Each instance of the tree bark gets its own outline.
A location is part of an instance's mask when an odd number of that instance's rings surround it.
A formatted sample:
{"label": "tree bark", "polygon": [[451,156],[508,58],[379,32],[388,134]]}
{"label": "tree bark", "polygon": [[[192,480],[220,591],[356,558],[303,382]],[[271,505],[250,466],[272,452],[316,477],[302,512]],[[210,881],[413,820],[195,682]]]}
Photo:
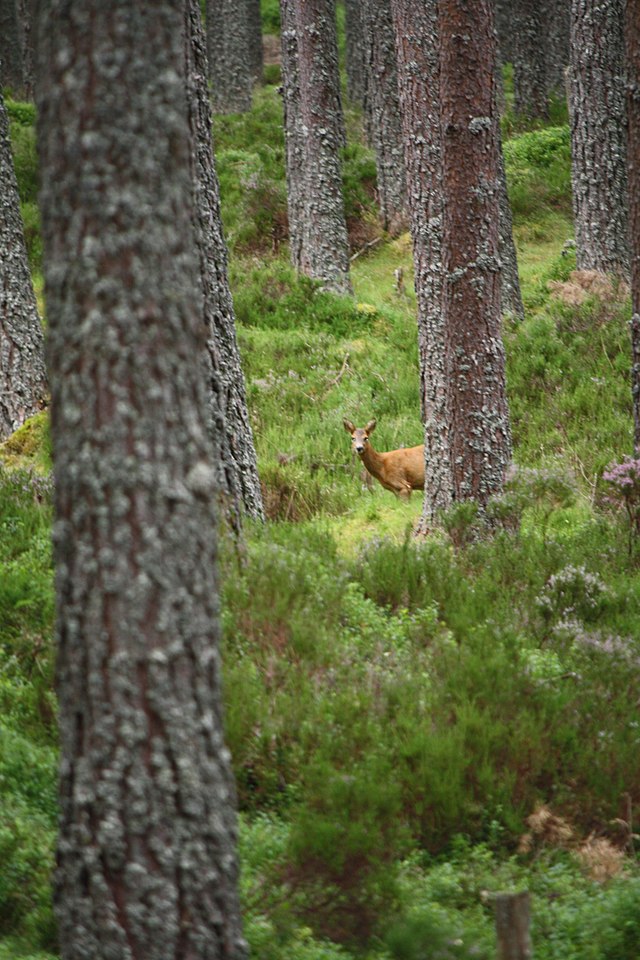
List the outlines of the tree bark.
{"label": "tree bark", "polygon": [[499,144],[495,71],[496,53],[493,11],[489,0],[480,0],[471,10],[463,0],[391,0],[398,53],[399,79],[418,303],[419,346],[425,439],[425,493],[421,531],[428,532],[440,511],[458,500],[474,499],[483,511],[489,498],[500,491],[511,455],[511,436],[505,389],[505,362],[501,334],[499,236]]}
{"label": "tree bark", "polygon": [[305,275],[321,282],[324,288],[343,294],[350,292],[348,241],[342,192],[340,149],[345,144],[339,86],[334,0],[305,0],[304,4],[281,0],[281,11],[286,137],[287,182],[290,193],[288,205],[292,263]]}
{"label": "tree bark", "polygon": [[425,427],[425,516],[433,520],[438,512],[450,506],[454,495],[452,466],[449,454],[449,388],[445,363],[442,260],[442,222],[443,212],[442,159],[439,102],[439,69],[437,40],[438,18],[435,0],[391,0],[396,45],[400,104],[402,120],[408,204],[411,218],[415,284],[418,309],[418,343],[420,367],[422,416]]}
{"label": "tree bark", "polygon": [[346,75],[347,79],[347,97],[350,102],[359,106],[364,106],[365,94],[365,77],[363,35],[361,12],[362,0],[345,0]]}
{"label": "tree bark", "polygon": [[223,114],[249,112],[252,104],[253,68],[247,0],[207,0],[207,46],[213,113]]}
{"label": "tree bark", "polygon": [[516,115],[528,119],[548,119],[547,51],[546,32],[547,28],[548,0],[513,0],[512,17],[513,44],[512,48],[514,93],[514,111]]}
{"label": "tree bark", "polygon": [[207,64],[204,33],[201,22],[199,0],[187,0],[185,42],[188,100],[193,155],[192,168],[195,191],[194,197],[196,238],[200,261],[203,318],[206,331],[206,374],[210,385],[209,400],[210,427],[217,470],[217,484],[221,493],[223,514],[235,530],[239,531],[243,512],[255,519],[265,519],[254,444],[247,406],[244,380],[236,336],[234,311],[227,270],[227,252],[222,229],[218,180],[213,155],[211,133],[211,115],[207,87]]}
{"label": "tree bark", "polygon": [[483,508],[491,496],[500,492],[511,457],[511,435],[506,395],[504,351],[501,334],[501,304],[499,258],[499,204],[498,200],[499,144],[495,75],[496,53],[492,1],[480,0],[472,10],[465,0],[439,0],[440,82],[444,204],[443,239],[445,349],[451,394],[450,454],[453,465],[455,500],[473,499]]}
{"label": "tree bark", "polygon": [[56,519],[54,529],[61,754],[61,821],[55,896],[63,960],[213,960],[246,956],[239,918],[233,781],[222,733],[214,503],[215,473],[206,421],[206,386],[203,370],[204,333],[193,225],[194,218],[184,52],[184,5],[182,0],[160,0],[151,7],[120,0],[41,0],[37,78],[46,296],[49,320]]}
{"label": "tree bark", "polygon": [[599,271],[628,276],[629,264],[627,208],[626,148],[627,126],[623,61],[623,0],[572,0],[571,21],[570,110],[571,125],[573,206],[576,236],[576,260],[578,269]]}
{"label": "tree bark", "polygon": [[285,140],[285,165],[287,192],[288,227],[291,263],[299,273],[302,269],[305,181],[304,152],[304,137],[301,115],[297,30],[293,0],[280,0],[282,81],[283,117]]}
{"label": "tree bark", "polygon": [[18,0],[0,0],[0,87],[8,87],[15,98],[19,99],[25,96],[24,54],[18,4]]}
{"label": "tree bark", "polygon": [[367,125],[376,157],[377,181],[380,214],[384,229],[396,235],[404,228],[406,215],[406,185],[402,139],[402,127],[399,104],[395,45],[390,0],[361,0],[363,44],[365,68]]}
{"label": "tree bark", "polygon": [[3,99],[0,93],[0,440],[5,439],[29,417],[45,405],[47,392],[47,380],[45,368],[43,335],[32,283],[23,229],[17,183],[13,164],[9,134],[9,122]]}
{"label": "tree bark", "polygon": [[565,97],[566,85],[565,72],[569,64],[570,57],[569,40],[570,4],[565,0],[546,0],[548,16],[544,24],[546,61],[545,63],[547,96],[556,96]]}
{"label": "tree bark", "polygon": [[631,294],[632,298],[631,340],[632,352],[632,389],[634,424],[634,449],[636,457],[640,456],[640,20],[636,0],[627,0],[625,14],[625,44],[627,87],[628,131],[628,188]]}
{"label": "tree bark", "polygon": [[513,235],[513,220],[508,191],[499,120],[499,91],[497,97],[496,112],[498,116],[497,133],[499,139],[498,150],[499,231],[500,231],[499,249],[501,268],[501,314],[508,314],[521,320],[524,319],[524,307],[521,294],[517,256]]}
{"label": "tree bark", "polygon": [[249,32],[249,39],[251,70],[254,83],[258,84],[262,82],[263,75],[264,59],[262,39],[262,24],[260,0],[246,0],[247,4],[247,13]]}

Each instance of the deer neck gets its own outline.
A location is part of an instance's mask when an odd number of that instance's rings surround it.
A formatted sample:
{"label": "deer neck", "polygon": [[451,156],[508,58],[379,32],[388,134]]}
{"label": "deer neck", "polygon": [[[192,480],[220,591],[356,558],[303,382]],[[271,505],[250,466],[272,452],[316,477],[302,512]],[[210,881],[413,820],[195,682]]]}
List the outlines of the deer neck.
{"label": "deer neck", "polygon": [[377,476],[382,472],[383,466],[383,456],[374,450],[370,442],[365,447],[363,451],[360,455],[361,460],[366,468],[372,475]]}

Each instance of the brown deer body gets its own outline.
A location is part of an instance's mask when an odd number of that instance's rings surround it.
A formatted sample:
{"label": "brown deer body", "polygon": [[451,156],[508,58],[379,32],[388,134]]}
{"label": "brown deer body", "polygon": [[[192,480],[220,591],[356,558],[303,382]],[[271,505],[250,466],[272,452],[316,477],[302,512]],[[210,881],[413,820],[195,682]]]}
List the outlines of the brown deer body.
{"label": "brown deer body", "polygon": [[343,419],[344,428],[352,437],[352,449],[359,457],[367,471],[379,481],[381,485],[403,499],[409,499],[413,489],[424,489],[425,470],[424,457],[424,444],[418,446],[386,452],[376,452],[368,440],[376,425],[376,419],[372,420],[363,428],[356,428],[351,421]]}

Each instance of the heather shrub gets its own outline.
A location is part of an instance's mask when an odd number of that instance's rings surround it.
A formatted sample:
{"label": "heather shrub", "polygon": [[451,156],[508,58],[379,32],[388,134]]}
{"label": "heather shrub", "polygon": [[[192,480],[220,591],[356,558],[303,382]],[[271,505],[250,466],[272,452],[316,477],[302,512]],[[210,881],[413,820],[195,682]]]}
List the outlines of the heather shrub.
{"label": "heather shrub", "polygon": [[608,484],[606,500],[615,508],[625,513],[629,526],[629,549],[631,553],[633,541],[640,535],[640,460],[626,455],[622,462],[611,463],[603,475],[603,480]]}

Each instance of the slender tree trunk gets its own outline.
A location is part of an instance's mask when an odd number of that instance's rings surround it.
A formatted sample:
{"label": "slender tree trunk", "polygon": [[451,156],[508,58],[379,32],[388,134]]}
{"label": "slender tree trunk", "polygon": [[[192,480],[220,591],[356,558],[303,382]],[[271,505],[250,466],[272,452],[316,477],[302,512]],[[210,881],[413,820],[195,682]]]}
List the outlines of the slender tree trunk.
{"label": "slender tree trunk", "polygon": [[498,51],[500,64],[513,63],[514,55],[513,51],[514,41],[514,31],[513,0],[495,0],[495,9],[496,27],[498,39]]}
{"label": "slender tree trunk", "polygon": [[548,119],[547,95],[548,91],[546,64],[547,54],[546,25],[548,0],[513,0],[512,13],[513,48],[514,108],[516,115],[530,119]]}
{"label": "slender tree trunk", "polygon": [[362,0],[345,0],[346,67],[347,85],[347,97],[351,103],[363,106],[365,98],[365,77],[363,35],[361,12]]}
{"label": "slender tree trunk", "polygon": [[544,25],[544,43],[546,55],[546,61],[545,65],[547,96],[551,95],[564,97],[566,88],[565,73],[570,61],[569,36],[570,12],[570,3],[566,0],[546,0],[547,18]]}
{"label": "slender tree trunk", "polygon": [[247,0],[207,0],[207,42],[213,112],[221,114],[248,112],[252,107],[253,68]]}
{"label": "slender tree trunk", "polygon": [[260,0],[246,0],[247,6],[247,13],[249,29],[249,40],[251,67],[253,79],[255,83],[261,83],[263,76],[264,60],[262,38],[262,24]]}
{"label": "slender tree trunk", "polygon": [[628,275],[629,261],[627,222],[626,140],[627,134],[626,107],[623,67],[623,0],[572,0],[571,21],[570,111],[571,121],[573,206],[575,224],[577,267],[581,269]]}
{"label": "slender tree trunk", "polygon": [[376,155],[377,181],[380,211],[383,228],[397,234],[405,226],[406,208],[406,186],[402,137],[402,124],[400,115],[395,45],[390,0],[361,0],[363,43],[365,61],[366,97],[368,120],[371,142]]}
{"label": "slender tree trunk", "polygon": [[[501,268],[501,314],[509,314],[519,319],[524,319],[524,307],[520,289],[517,253],[513,236],[513,221],[507,185],[506,174],[502,145],[499,116],[500,89],[497,93],[496,113],[498,117],[497,128],[497,134],[499,139],[498,150],[498,175],[499,209],[500,216],[499,223],[500,236],[499,249]],[[496,62],[496,72],[500,67]]]}
{"label": "slender tree trunk", "polygon": [[44,359],[43,334],[33,289],[21,217],[18,189],[13,164],[9,135],[9,124],[4,102],[0,93],[0,440],[5,439],[29,417],[44,406],[47,392],[47,382]]}
{"label": "slender tree trunk", "polygon": [[444,207],[442,240],[444,276],[445,354],[451,391],[449,440],[456,500],[474,499],[483,509],[490,497],[501,491],[506,470],[511,458],[511,436],[505,384],[505,360],[501,334],[501,301],[499,261],[499,138],[495,78],[496,50],[492,0],[480,0],[472,7],[463,0],[438,0],[439,19],[440,83]]}
{"label": "slender tree trunk", "polygon": [[437,9],[434,0],[391,0],[396,43],[400,104],[402,117],[408,202],[411,219],[415,283],[418,308],[418,342],[420,366],[422,415],[425,426],[425,514],[433,521],[437,512],[450,506],[454,496],[452,463],[449,454],[449,388],[445,363],[442,261],[442,226],[443,208],[441,140],[439,106],[439,71],[437,37]]}
{"label": "slender tree trunk", "polygon": [[246,956],[239,918],[233,781],[222,733],[214,515],[215,473],[206,421],[206,386],[201,359],[204,340],[194,222],[184,51],[184,5],[182,0],[159,0],[152,7],[121,0],[41,0],[38,47],[38,101],[46,294],[49,322],[55,488],[55,541],[61,757],[61,823],[55,891],[63,960],[227,960]]}
{"label": "slender tree trunk", "polygon": [[211,141],[211,115],[207,87],[207,64],[204,33],[201,22],[199,0],[186,0],[185,8],[187,12],[185,38],[190,124],[193,149],[193,176],[195,188],[196,235],[202,282],[204,323],[207,333],[206,367],[210,391],[210,426],[217,469],[217,482],[222,495],[222,510],[234,529],[239,530],[243,512],[256,519],[264,519],[254,442],[247,408],[244,380],[236,336],[234,311],[227,270],[227,253],[221,223],[219,191]]}
{"label": "slender tree trunk", "polygon": [[[305,0],[305,4],[294,4],[302,139],[303,187],[302,191],[301,270],[305,275],[322,282],[324,287],[338,293],[350,293],[348,241],[343,202],[340,151],[344,144],[344,130],[340,100],[334,0]],[[281,22],[290,23],[290,15],[286,11]],[[285,9],[292,0],[282,0]]]}
{"label": "slender tree trunk", "polygon": [[0,0],[0,87],[8,87],[16,98],[24,97],[25,91],[24,57],[18,4],[18,0]]}
{"label": "slender tree trunk", "polygon": [[636,457],[640,456],[640,18],[637,0],[626,0],[625,25],[628,124],[628,176],[629,226],[632,308],[631,331],[632,355],[632,388],[634,423],[634,448]]}
{"label": "slender tree trunk", "polygon": [[291,263],[298,272],[302,270],[305,183],[304,148],[304,135],[301,116],[297,29],[295,17],[294,0],[280,0],[282,80],[283,114],[285,141],[285,162],[287,193],[288,225]]}

